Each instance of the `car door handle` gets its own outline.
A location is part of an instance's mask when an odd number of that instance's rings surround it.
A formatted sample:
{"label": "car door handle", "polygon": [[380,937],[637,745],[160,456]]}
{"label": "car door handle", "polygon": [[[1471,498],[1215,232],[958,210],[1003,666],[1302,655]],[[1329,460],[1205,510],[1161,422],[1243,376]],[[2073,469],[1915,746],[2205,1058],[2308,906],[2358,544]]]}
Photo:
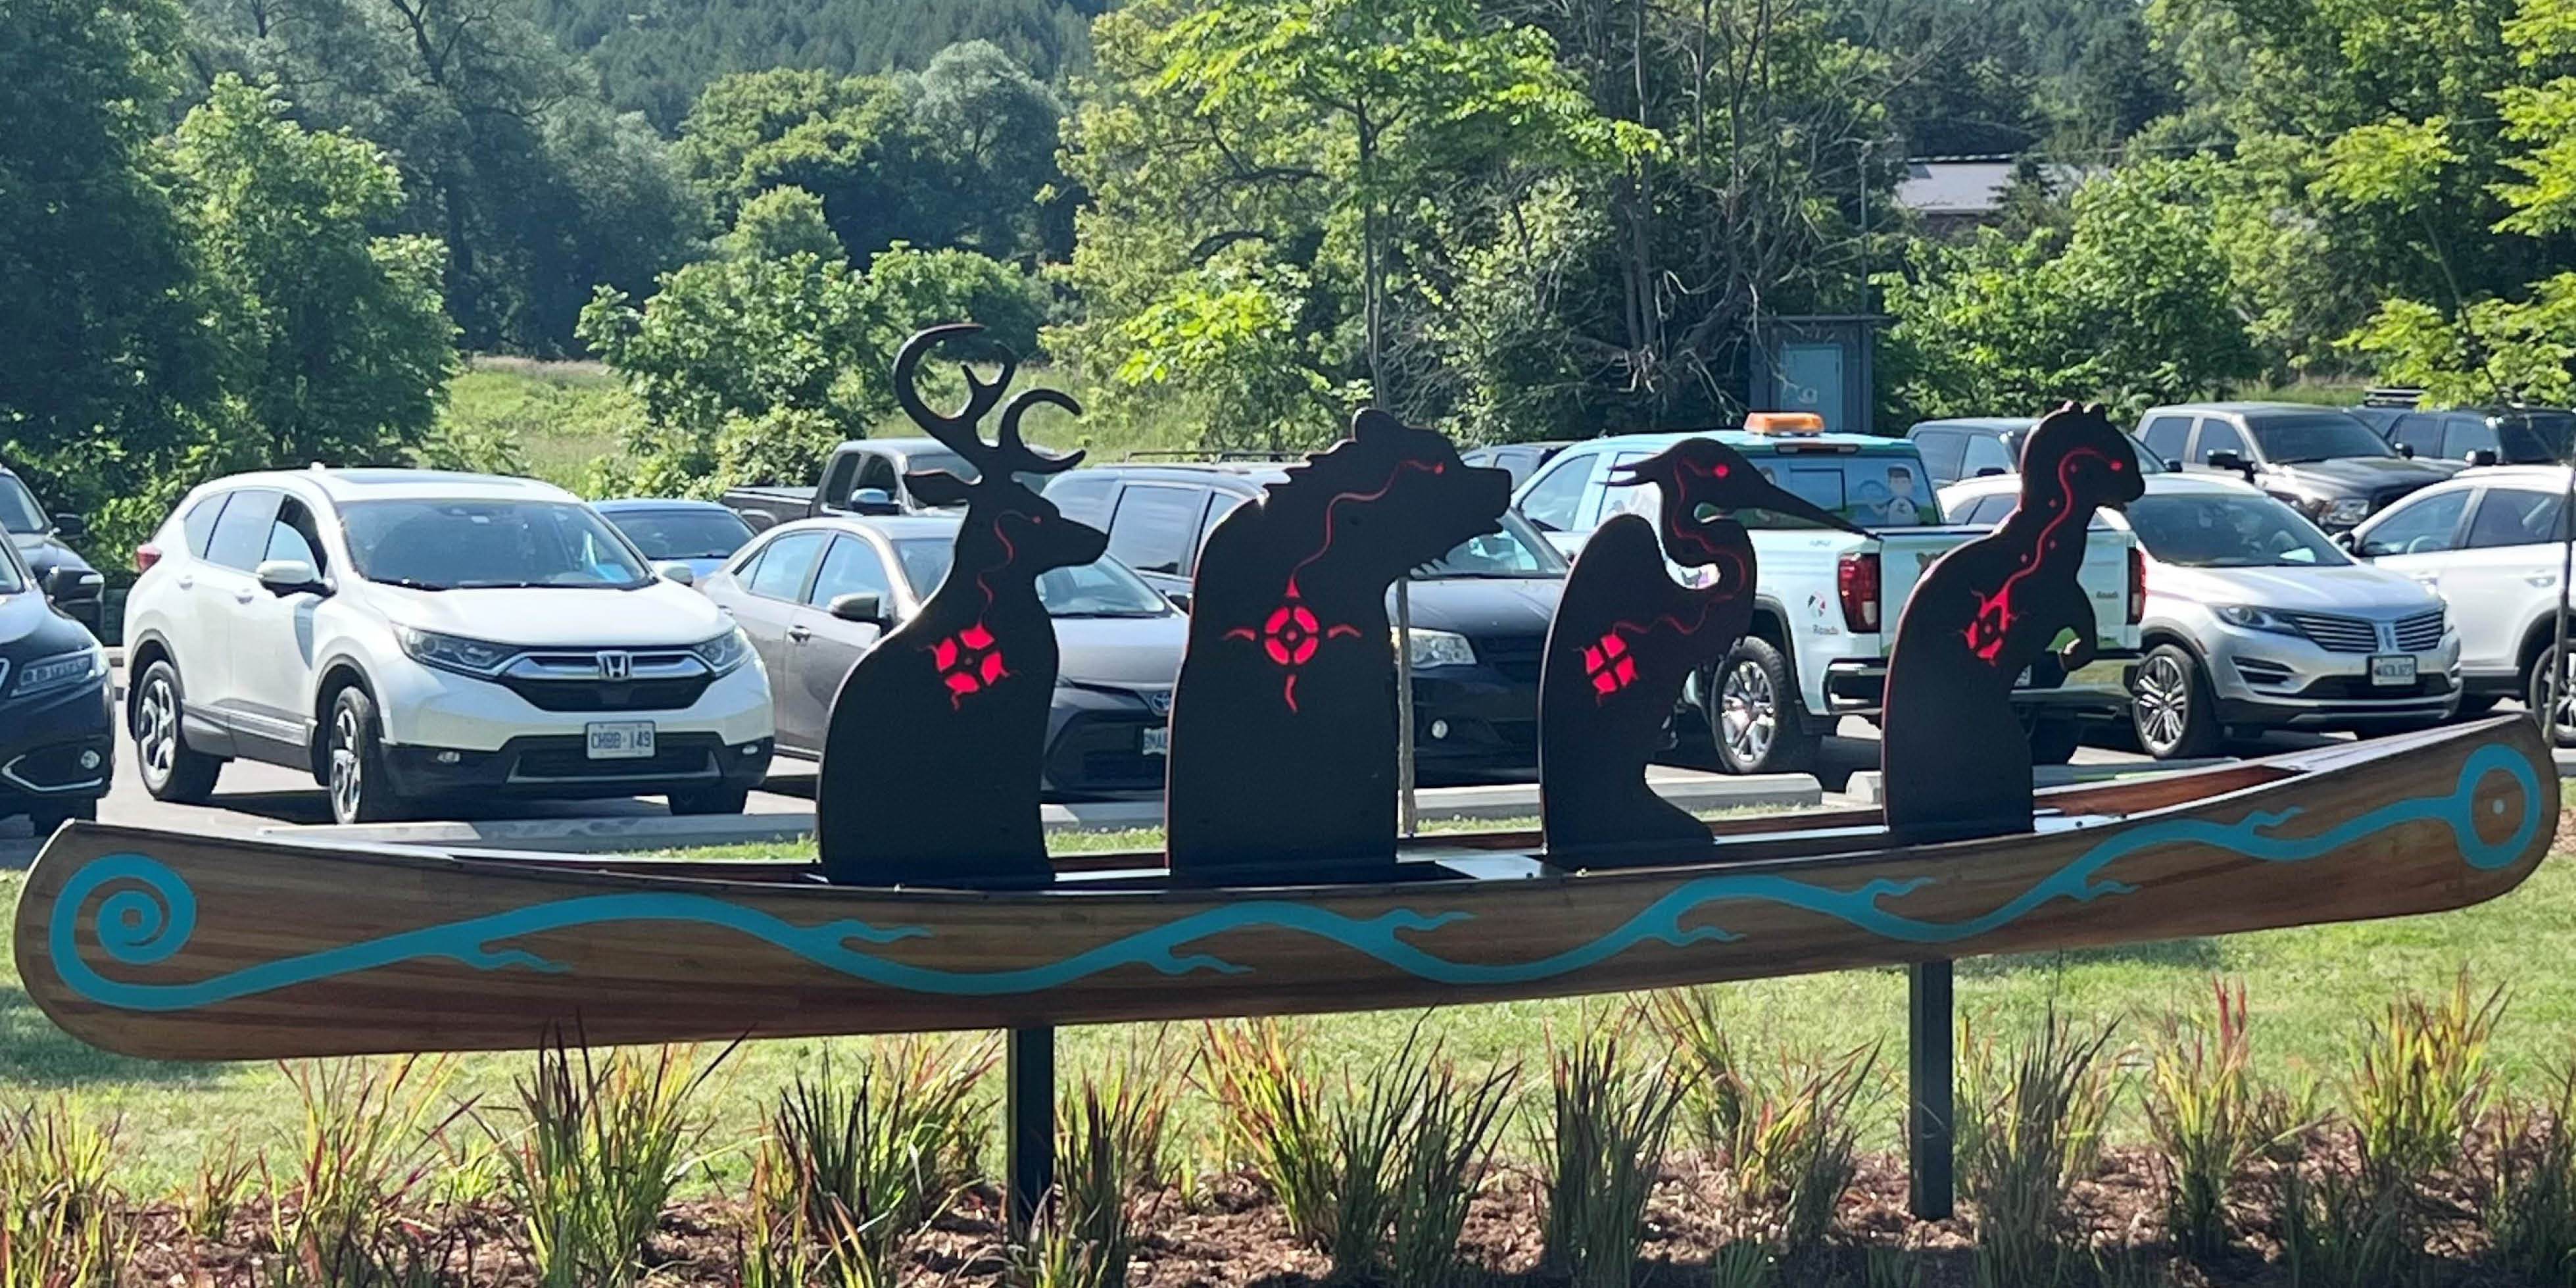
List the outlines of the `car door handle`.
{"label": "car door handle", "polygon": [[801,626],[791,627],[787,632],[788,637],[793,641],[800,644],[806,642],[811,638],[813,633],[809,628]]}
{"label": "car door handle", "polygon": [[183,575],[177,579],[177,586],[183,590],[192,590],[195,584],[193,576]]}
{"label": "car door handle", "polygon": [[256,596],[254,592],[248,589],[237,589],[233,596],[237,604],[247,605],[253,602]]}

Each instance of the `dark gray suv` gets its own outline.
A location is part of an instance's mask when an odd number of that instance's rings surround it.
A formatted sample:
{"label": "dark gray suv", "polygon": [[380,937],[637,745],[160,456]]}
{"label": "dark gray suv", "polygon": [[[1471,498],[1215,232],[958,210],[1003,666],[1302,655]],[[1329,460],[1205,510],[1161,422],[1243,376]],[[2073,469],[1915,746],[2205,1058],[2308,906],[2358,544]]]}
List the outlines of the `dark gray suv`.
{"label": "dark gray suv", "polygon": [[2344,410],[2300,404],[2235,402],[2179,405],[2151,409],[2141,418],[2137,435],[2148,452],[2182,470],[2238,474],[2330,532],[2347,529],[2413,491],[2452,476],[2458,465],[2406,458],[2363,421]]}

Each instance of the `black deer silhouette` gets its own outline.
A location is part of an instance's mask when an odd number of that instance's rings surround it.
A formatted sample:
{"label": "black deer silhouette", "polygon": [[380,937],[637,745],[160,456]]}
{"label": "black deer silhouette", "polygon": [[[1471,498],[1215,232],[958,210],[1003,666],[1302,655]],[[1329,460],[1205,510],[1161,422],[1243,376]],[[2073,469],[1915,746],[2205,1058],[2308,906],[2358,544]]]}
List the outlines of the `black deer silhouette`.
{"label": "black deer silhouette", "polygon": [[2067,403],[2038,422],[2022,450],[2019,505],[1993,532],[1950,551],[1925,570],[1902,612],[1889,662],[1882,716],[1884,810],[1892,834],[1911,843],[2030,830],[2033,786],[2027,736],[2009,702],[2019,674],[2039,659],[2061,632],[2072,630],[2075,639],[2058,655],[2069,673],[2091,662],[2097,645],[2097,620],[2078,573],[2084,560],[2087,528],[2098,506],[2122,506],[2144,493],[2132,443],[2099,408]]}
{"label": "black deer silhouette", "polygon": [[1168,774],[1168,850],[1175,876],[1188,880],[1361,879],[1390,873],[1396,848],[1396,693],[1388,594],[1396,578],[1476,535],[1494,531],[1510,498],[1507,472],[1466,466],[1449,440],[1373,408],[1355,415],[1351,436],[1288,471],[1288,477],[1220,521],[1205,543],[1196,577],[1188,649],[1175,691]]}
{"label": "black deer silhouette", "polygon": [[[1723,660],[1751,623],[1758,568],[1749,532],[1731,512],[1755,507],[1866,536],[1865,530],[1775,485],[1743,454],[1711,438],[1691,438],[1628,467],[1615,486],[1653,485],[1660,506],[1657,522],[1631,512],[1602,523],[1574,563],[1548,635],[1542,666],[1539,733],[1543,825],[1550,858],[1596,866],[1689,860],[1673,847],[1710,845],[1713,837],[1704,823],[1655,795],[1643,777],[1685,678]],[[1715,579],[1699,587],[1677,585],[1667,573],[1666,560],[1686,567],[1711,570]]]}
{"label": "black deer silhouette", "polygon": [[892,369],[896,397],[913,421],[964,459],[977,476],[970,480],[947,472],[911,472],[905,480],[914,495],[933,506],[965,505],[949,574],[917,614],[877,642],[843,682],[832,711],[817,798],[819,849],[826,876],[841,884],[1033,887],[1052,881],[1038,808],[1043,742],[1059,658],[1053,625],[1034,583],[1047,570],[1093,562],[1106,550],[1103,532],[1069,520],[1018,476],[1069,470],[1083,453],[1048,458],[1024,444],[1019,423],[1031,408],[1046,403],[1079,414],[1077,401],[1055,389],[1024,390],[1002,412],[996,442],[984,443],[979,426],[1010,384],[1017,358],[1006,353],[1000,377],[988,384],[966,369],[967,401],[956,415],[940,414],[924,403],[914,382],[919,363],[937,344],[978,334],[980,326],[957,324],[924,329],[901,346]]}

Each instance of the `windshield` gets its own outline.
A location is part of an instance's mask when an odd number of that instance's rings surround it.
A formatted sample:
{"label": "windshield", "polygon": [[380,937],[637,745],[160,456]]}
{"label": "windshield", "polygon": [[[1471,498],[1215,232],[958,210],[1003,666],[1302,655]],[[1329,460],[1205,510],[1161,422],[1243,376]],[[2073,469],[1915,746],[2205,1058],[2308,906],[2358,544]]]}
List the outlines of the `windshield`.
{"label": "windshield", "polygon": [[[1938,525],[1942,519],[1920,460],[1911,456],[1832,457],[1799,455],[1765,459],[1756,466],[1768,482],[1867,529]],[[1807,519],[1758,507],[1738,511],[1737,520],[1752,529],[1811,529],[1823,526]]]}
{"label": "windshield", "polygon": [[1502,518],[1500,531],[1468,539],[1416,573],[1417,579],[1496,579],[1561,577],[1567,569],[1564,560],[1527,522],[1508,510]]}
{"label": "windshield", "polygon": [[[2133,437],[2124,435],[2142,474],[2158,474],[2171,472],[2162,460],[2146,450],[2143,444]],[[2028,430],[2011,432],[2006,438],[2015,462],[2019,460],[2022,449],[2027,439]]]}
{"label": "windshield", "polygon": [[23,482],[13,476],[0,475],[0,529],[19,534],[41,534],[49,531],[51,527]]}
{"label": "windshield", "polygon": [[[959,455],[943,451],[917,451],[905,456],[904,465],[906,473],[929,472],[945,472],[969,482],[977,481],[981,472]],[[1050,479],[1049,475],[1025,471],[1014,474],[1014,479],[1033,492],[1043,492]]]}
{"label": "windshield", "polygon": [[2356,418],[2339,413],[2252,418],[2247,425],[2266,462],[2277,464],[2301,463],[2343,458],[2394,456],[2387,442]]}
{"label": "windshield", "polygon": [[651,583],[651,575],[610,525],[586,506],[569,502],[416,499],[357,502],[341,509],[353,567],[366,580],[427,590],[532,587],[631,589]]}
{"label": "windshield", "polygon": [[2350,562],[2315,526],[2282,503],[2268,496],[2206,495],[2147,495],[2127,504],[2126,520],[2149,554],[2161,563],[2192,567],[2342,566]]}
{"label": "windshield", "polygon": [[[1037,577],[1038,597],[1051,616],[1063,618],[1148,618],[1164,616],[1175,611],[1166,600],[1121,563],[1105,557],[1090,564],[1052,569]],[[895,541],[895,552],[916,597],[927,600],[947,575],[954,555],[953,539],[916,538]]]}
{"label": "windshield", "polygon": [[19,560],[13,544],[6,541],[0,541],[0,595],[12,595],[25,592],[29,586],[29,576]]}
{"label": "windshield", "polygon": [[2507,463],[2528,464],[2564,462],[2569,458],[2571,442],[2576,440],[2576,416],[2565,412],[2528,412],[2499,417],[2493,432],[2501,443],[2479,445],[2498,450],[2500,458]]}
{"label": "windshield", "polygon": [[721,559],[731,556],[753,535],[747,523],[730,511],[689,509],[620,511],[610,519],[651,560]]}

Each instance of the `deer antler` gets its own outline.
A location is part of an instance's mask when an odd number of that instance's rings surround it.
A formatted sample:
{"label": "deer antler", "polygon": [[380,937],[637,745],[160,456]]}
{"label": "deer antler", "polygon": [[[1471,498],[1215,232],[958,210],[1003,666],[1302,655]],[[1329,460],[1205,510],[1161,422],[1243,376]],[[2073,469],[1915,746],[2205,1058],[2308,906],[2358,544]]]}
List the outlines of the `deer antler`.
{"label": "deer antler", "polygon": [[962,323],[930,327],[914,334],[899,348],[893,367],[893,391],[900,406],[923,430],[984,472],[990,473],[995,450],[983,441],[977,427],[982,419],[999,403],[1017,368],[1017,355],[1004,348],[1001,376],[990,384],[979,379],[971,368],[961,364],[961,373],[969,390],[966,404],[955,414],[935,412],[922,398],[916,383],[917,368],[923,357],[942,342],[976,335],[985,329],[979,324]]}
{"label": "deer antler", "polygon": [[1060,457],[1046,456],[1028,447],[1021,437],[1020,420],[1026,412],[1041,403],[1051,404],[1078,416],[1083,411],[1074,397],[1055,389],[1038,388],[1025,391],[1014,397],[1003,412],[995,452],[1003,471],[1051,474],[1071,469],[1083,459],[1085,452],[1079,449]]}

